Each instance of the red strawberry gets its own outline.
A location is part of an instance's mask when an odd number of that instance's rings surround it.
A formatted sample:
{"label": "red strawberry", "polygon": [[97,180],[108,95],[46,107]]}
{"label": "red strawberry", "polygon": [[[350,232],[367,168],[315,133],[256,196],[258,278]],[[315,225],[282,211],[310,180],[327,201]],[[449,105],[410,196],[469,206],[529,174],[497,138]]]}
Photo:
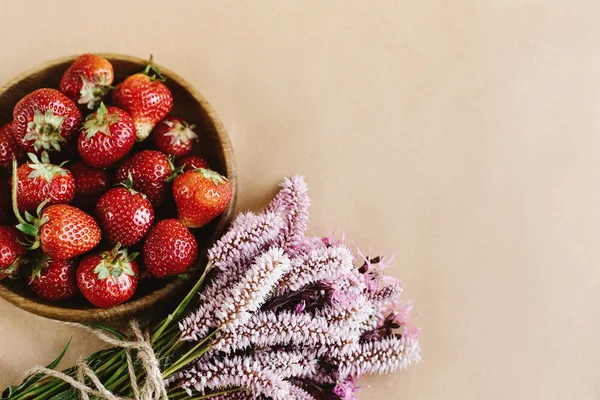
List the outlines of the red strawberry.
{"label": "red strawberry", "polygon": [[0,128],[0,167],[10,169],[12,164],[12,159],[15,158],[19,162],[23,160],[25,156],[25,152],[21,149],[13,137],[12,131],[12,127],[13,123],[9,122]]}
{"label": "red strawberry", "polygon": [[139,278],[139,270],[137,264],[134,259],[137,254],[128,255],[127,249],[118,250],[118,248],[113,250],[86,256],[81,262],[77,270],[77,283],[80,290],[84,297],[94,305],[98,307],[107,308],[118,305],[130,299],[134,294],[138,284]]}
{"label": "red strawberry", "polygon": [[53,151],[59,151],[61,145],[69,141],[73,135],[80,127],[82,120],[82,116],[77,106],[73,101],[57,90],[44,88],[31,93],[18,102],[13,111],[14,120],[12,129],[13,137],[21,148],[28,152],[39,154],[42,150]]}
{"label": "red strawberry", "polygon": [[98,169],[94,169],[81,162],[76,162],[71,169],[75,182],[75,202],[84,207],[94,207],[101,195],[107,191],[110,187],[110,179],[109,175],[106,171]]}
{"label": "red strawberry", "polygon": [[201,169],[186,172],[176,178],[173,187],[173,193],[177,206],[179,218],[184,225],[190,228],[198,228],[204,226],[223,212],[227,208],[232,197],[232,189],[227,179],[216,172],[211,170]]}
{"label": "red strawberry", "polygon": [[64,94],[77,103],[87,105],[88,109],[94,109],[107,93],[110,89],[114,79],[114,72],[113,67],[109,61],[99,56],[91,54],[84,54],[76,59],[63,75],[60,84],[60,89]]}
{"label": "red strawberry", "polygon": [[18,215],[20,224],[16,227],[31,238],[31,250],[41,247],[43,252],[55,261],[61,261],[68,260],[88,252],[98,245],[101,239],[101,231],[96,222],[92,217],[79,209],[68,205],[59,204],[48,207],[42,210],[38,219],[27,214],[27,221]]}
{"label": "red strawberry", "polygon": [[166,156],[161,152],[150,150],[146,150],[135,154],[124,163],[117,171],[116,178],[116,183],[125,183],[129,176],[133,182],[133,189],[146,195],[154,207],[158,207],[163,204],[165,197],[167,186],[166,180],[173,174],[174,168]]}
{"label": "red strawberry", "polygon": [[124,247],[128,247],[137,243],[141,240],[148,231],[154,221],[154,212],[150,201],[142,194],[131,189],[131,181],[127,180],[126,187],[118,187],[110,190],[101,197],[96,206],[96,214],[98,221],[109,241],[112,245],[119,244]]}
{"label": "red strawberry", "polygon": [[197,155],[189,155],[175,161],[177,167],[182,167],[184,172],[200,168],[209,169],[208,162],[203,158]]}
{"label": "red strawberry", "polygon": [[193,264],[197,257],[198,253],[198,248],[197,243],[194,237],[186,227],[178,219],[168,219],[159,222],[151,229],[145,242],[143,248],[144,262],[149,272],[156,277],[163,278],[177,275],[183,273]]}
{"label": "red strawberry", "polygon": [[29,152],[29,156],[32,162],[19,166],[17,170],[18,181],[17,198],[19,210],[34,213],[40,204],[47,200],[47,205],[58,204],[67,204],[72,202],[75,192],[75,182],[73,176],[70,171],[59,166],[53,165],[48,162],[47,154],[42,154],[42,162],[33,154]]}
{"label": "red strawberry", "polygon": [[6,181],[0,180],[0,224],[5,223],[10,217],[12,213],[11,202],[11,195],[9,186]]}
{"label": "red strawberry", "polygon": [[157,123],[166,117],[171,110],[173,105],[173,97],[171,92],[164,83],[165,79],[161,74],[159,69],[154,64],[151,56],[150,62],[143,73],[138,73],[128,77],[121,83],[117,87],[112,93],[112,99],[114,104],[128,111],[132,117],[135,123],[137,135],[137,141],[143,141],[149,136],[152,130]]}
{"label": "red strawberry", "polygon": [[0,226],[0,280],[13,275],[17,272],[22,259],[26,255],[26,250],[24,246],[20,244],[20,234],[14,227]]}
{"label": "red strawberry", "polygon": [[98,245],[102,234],[96,222],[91,216],[76,208],[68,205],[54,205],[44,209],[41,215],[42,224],[39,230],[39,235],[42,251],[54,260],[67,260],[88,252]]}
{"label": "red strawberry", "polygon": [[124,157],[131,150],[135,143],[135,126],[132,119],[127,112],[116,107],[106,107],[101,103],[100,108],[93,114],[89,115],[83,125],[83,129],[79,136],[78,145],[78,151],[82,159],[90,166],[96,168],[103,168],[111,166]]}
{"label": "red strawberry", "polygon": [[167,117],[157,125],[152,134],[151,138],[156,148],[163,153],[177,157],[181,157],[190,154],[192,150],[193,141],[199,138],[194,131],[194,125],[190,125],[185,121],[178,117]]}
{"label": "red strawberry", "polygon": [[51,260],[46,256],[42,256],[33,260],[32,272],[29,278],[29,285],[32,290],[41,297],[50,301],[57,301],[69,298],[76,294],[78,291],[76,279],[76,268],[77,264],[75,260],[57,261]]}

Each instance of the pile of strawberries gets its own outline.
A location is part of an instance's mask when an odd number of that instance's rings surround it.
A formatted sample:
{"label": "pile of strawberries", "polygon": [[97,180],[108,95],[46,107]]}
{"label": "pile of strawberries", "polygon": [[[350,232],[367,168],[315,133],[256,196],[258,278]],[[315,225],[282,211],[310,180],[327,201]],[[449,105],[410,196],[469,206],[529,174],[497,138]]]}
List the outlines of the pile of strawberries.
{"label": "pile of strawberries", "polygon": [[[195,262],[198,255],[198,244],[190,229],[202,228],[225,210],[231,200],[232,190],[226,178],[211,170],[204,158],[191,154],[193,142],[200,140],[192,125],[175,116],[169,116],[174,100],[158,68],[151,61],[144,71],[133,75],[113,87],[114,71],[110,61],[96,55],[87,54],[78,58],[64,73],[59,89],[41,88],[27,95],[14,106],[13,120],[0,128],[0,172],[5,175],[0,181],[0,278],[25,278],[35,293],[49,301],[65,300],[80,292],[94,306],[108,308],[130,300],[137,289],[141,273],[162,279],[181,275]],[[104,105],[104,97],[110,94],[111,105]]]}

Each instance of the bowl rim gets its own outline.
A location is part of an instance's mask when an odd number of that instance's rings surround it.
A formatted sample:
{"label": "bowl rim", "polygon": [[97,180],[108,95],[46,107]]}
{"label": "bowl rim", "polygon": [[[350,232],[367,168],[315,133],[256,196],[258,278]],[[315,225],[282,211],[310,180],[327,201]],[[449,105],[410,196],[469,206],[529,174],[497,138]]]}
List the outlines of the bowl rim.
{"label": "bowl rim", "polygon": [[[51,304],[38,302],[20,295],[0,282],[0,297],[22,309],[40,316],[63,321],[89,323],[95,322],[116,321],[139,314],[160,303],[180,291],[190,287],[193,279],[186,281],[179,279],[175,279],[161,288],[138,299],[107,309],[98,308],[80,309],[67,308]],[[217,133],[223,152],[225,163],[225,174],[232,186],[232,198],[228,207],[218,218],[215,230],[209,241],[210,244],[220,237],[231,222],[237,201],[238,193],[238,180],[235,159],[230,139],[223,124],[213,108],[203,95],[181,76],[160,64],[156,64],[167,79],[175,81],[187,90],[200,104],[207,114]],[[14,77],[0,87],[0,94],[5,92],[18,83],[28,78],[29,76],[66,63],[75,61],[81,54],[77,54],[53,59],[25,71]],[[91,53],[112,60],[127,61],[145,66],[148,61],[138,57],[114,53]]]}

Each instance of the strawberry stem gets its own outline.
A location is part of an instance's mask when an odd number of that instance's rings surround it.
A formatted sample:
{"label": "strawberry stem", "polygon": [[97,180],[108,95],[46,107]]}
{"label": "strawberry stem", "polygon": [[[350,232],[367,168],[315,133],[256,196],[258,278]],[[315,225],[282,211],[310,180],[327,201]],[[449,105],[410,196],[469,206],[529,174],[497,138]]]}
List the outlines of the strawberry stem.
{"label": "strawberry stem", "polygon": [[182,174],[185,167],[185,165],[181,165],[180,167],[175,167],[174,160],[174,156],[170,156],[169,158],[168,156],[168,162],[170,166],[172,171],[170,175],[165,180],[167,183],[175,180],[178,176]]}
{"label": "strawberry stem", "polygon": [[152,54],[151,54],[147,65],[142,73],[150,78],[152,81],[157,80],[161,82],[166,82],[166,79],[162,74],[159,67],[154,64],[154,59]]}
{"label": "strawberry stem", "polygon": [[15,216],[20,224],[27,224],[27,222],[21,215],[18,209],[17,196],[18,187],[17,168],[18,168],[16,159],[13,158],[12,169],[12,179],[11,192],[12,206]]}

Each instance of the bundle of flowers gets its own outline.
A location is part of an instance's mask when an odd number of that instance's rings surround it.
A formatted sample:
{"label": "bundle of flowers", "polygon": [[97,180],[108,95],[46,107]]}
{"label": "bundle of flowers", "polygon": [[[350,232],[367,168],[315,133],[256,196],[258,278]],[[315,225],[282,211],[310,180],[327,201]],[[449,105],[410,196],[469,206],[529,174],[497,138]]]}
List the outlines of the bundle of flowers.
{"label": "bundle of flowers", "polygon": [[382,272],[389,262],[381,257],[355,255],[343,240],[306,236],[309,200],[303,178],[295,177],[283,182],[281,190],[262,213],[242,213],[234,220],[229,231],[208,250],[208,265],[194,288],[173,313],[149,328],[146,336],[134,324],[131,338],[112,328],[95,326],[104,330],[103,338],[118,346],[96,353],[78,365],[60,373],[53,371],[54,363],[48,368],[38,368],[18,387],[6,388],[3,397],[11,399],[50,399],[63,400],[94,396],[99,398],[182,399],[354,399],[357,391],[356,380],[366,374],[382,374],[405,368],[420,360],[418,329],[411,325],[412,304],[401,300],[402,285]]}

